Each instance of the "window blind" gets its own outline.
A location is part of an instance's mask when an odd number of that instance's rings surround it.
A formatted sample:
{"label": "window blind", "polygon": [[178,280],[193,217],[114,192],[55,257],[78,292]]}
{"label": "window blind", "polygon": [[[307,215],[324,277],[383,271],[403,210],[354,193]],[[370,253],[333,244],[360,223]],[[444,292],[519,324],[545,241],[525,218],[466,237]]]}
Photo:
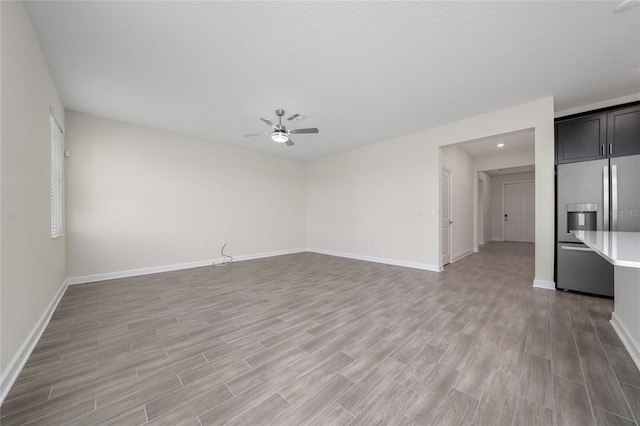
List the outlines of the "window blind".
{"label": "window blind", "polygon": [[51,144],[51,234],[52,238],[62,235],[63,231],[63,133],[52,114],[50,116]]}

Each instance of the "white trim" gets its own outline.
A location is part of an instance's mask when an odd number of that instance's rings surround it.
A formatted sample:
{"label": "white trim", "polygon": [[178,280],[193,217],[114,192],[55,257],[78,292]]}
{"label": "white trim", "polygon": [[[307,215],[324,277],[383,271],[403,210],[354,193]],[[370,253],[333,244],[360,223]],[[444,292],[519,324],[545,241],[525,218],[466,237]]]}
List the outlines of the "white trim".
{"label": "white trim", "polygon": [[[259,253],[257,254],[245,255],[235,256],[233,257],[234,261],[241,261],[258,259],[277,256],[292,254],[298,253],[302,253],[308,251],[306,248],[299,248],[297,249],[291,249],[276,251]],[[224,260],[222,257],[220,261]]]}
{"label": "white trim", "polygon": [[623,343],[637,367],[640,370],[640,345],[633,338],[618,315],[617,316],[615,310],[612,314],[612,318],[610,322],[612,326]]}
{"label": "white trim", "polygon": [[[123,278],[187,269],[207,266],[211,266],[215,263],[222,263],[226,258],[217,258],[183,263],[166,265],[128,270],[81,276],[68,278],[68,285],[74,285]],[[298,253],[307,251],[303,248],[298,249],[293,249],[261,253],[246,255],[234,256],[233,261],[240,261],[257,259],[288,254]]]}
{"label": "white trim", "polygon": [[[447,172],[449,175],[448,196],[449,202],[449,232],[449,264],[454,262],[452,252],[453,254],[453,230],[452,232],[453,224],[453,171],[446,166],[442,166],[440,176],[440,200],[441,204],[440,213],[440,221],[439,219],[440,227],[439,232],[441,236],[443,230],[442,203],[442,180],[443,172]],[[442,271],[445,265],[444,263],[442,251],[442,238],[440,235],[440,248],[439,253],[440,261],[439,270]],[[440,157],[442,157],[442,150],[440,150]]]}
{"label": "white trim", "polygon": [[[452,259],[451,263],[457,262],[458,261],[474,253],[474,251],[468,251]],[[478,250],[475,250],[475,252],[478,252]]]}
{"label": "white trim", "polygon": [[[305,252],[305,251],[329,255],[392,265],[437,272],[444,270],[435,265],[391,259],[382,258],[339,252],[329,250],[310,248],[300,248],[246,255],[234,256],[233,262],[258,259],[270,257]],[[144,268],[106,273],[73,277],[67,279],[68,285],[75,285],[129,277],[194,268],[207,266],[211,266],[214,262],[219,263],[224,261],[224,258],[206,260]]]}
{"label": "white trim", "polygon": [[7,366],[0,378],[0,405],[3,402],[12,386],[19,375],[47,326],[52,316],[68,286],[68,280],[65,280],[40,318],[36,323],[31,331]]}
{"label": "white trim", "polygon": [[536,288],[551,290],[555,291],[556,289],[555,282],[551,281],[537,279],[533,279],[533,287]]}
{"label": "white trim", "polygon": [[391,265],[406,267],[435,272],[439,272],[443,270],[442,268],[436,265],[392,259],[375,257],[335,251],[315,248],[308,248],[307,251],[315,253],[347,258]]}
{"label": "white trim", "polygon": [[473,227],[474,239],[474,252],[479,252],[479,246],[484,244],[484,214],[485,216],[484,206],[481,200],[484,201],[485,184],[484,180],[480,176],[479,171],[475,171],[476,179],[476,184],[474,190],[474,204],[473,208],[474,218]]}
{"label": "white trim", "polygon": [[502,238],[495,238],[495,237],[490,240],[493,242],[502,242],[505,240]]}
{"label": "white trim", "polygon": [[187,269],[207,266],[211,266],[213,262],[211,259],[191,262],[159,266],[112,272],[73,277],[68,278],[69,285],[73,285],[89,283],[114,279],[131,277],[150,274]]}

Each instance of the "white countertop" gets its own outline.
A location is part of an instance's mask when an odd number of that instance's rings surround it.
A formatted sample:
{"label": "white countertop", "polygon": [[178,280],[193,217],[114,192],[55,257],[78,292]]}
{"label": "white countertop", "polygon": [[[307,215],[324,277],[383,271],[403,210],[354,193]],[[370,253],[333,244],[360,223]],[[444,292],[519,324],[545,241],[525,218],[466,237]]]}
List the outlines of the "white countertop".
{"label": "white countertop", "polygon": [[619,266],[635,268],[640,268],[640,232],[619,232],[597,231],[571,231],[577,238],[595,251],[615,266]]}

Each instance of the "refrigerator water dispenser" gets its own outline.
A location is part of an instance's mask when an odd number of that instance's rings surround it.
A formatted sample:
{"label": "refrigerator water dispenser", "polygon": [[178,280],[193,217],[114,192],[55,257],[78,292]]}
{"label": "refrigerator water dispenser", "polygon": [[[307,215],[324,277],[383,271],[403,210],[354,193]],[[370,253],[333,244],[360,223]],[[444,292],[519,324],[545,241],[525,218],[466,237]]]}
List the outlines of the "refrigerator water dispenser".
{"label": "refrigerator water dispenser", "polygon": [[597,230],[597,219],[598,203],[581,203],[579,204],[567,204],[567,232],[574,230],[594,231]]}

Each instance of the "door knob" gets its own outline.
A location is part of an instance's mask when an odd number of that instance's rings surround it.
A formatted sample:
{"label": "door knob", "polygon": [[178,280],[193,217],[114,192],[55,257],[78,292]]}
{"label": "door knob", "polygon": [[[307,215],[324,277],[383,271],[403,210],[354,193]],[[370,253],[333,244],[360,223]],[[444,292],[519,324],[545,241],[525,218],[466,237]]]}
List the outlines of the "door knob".
{"label": "door knob", "polygon": [[453,220],[452,222],[450,219],[449,224],[453,224]]}

